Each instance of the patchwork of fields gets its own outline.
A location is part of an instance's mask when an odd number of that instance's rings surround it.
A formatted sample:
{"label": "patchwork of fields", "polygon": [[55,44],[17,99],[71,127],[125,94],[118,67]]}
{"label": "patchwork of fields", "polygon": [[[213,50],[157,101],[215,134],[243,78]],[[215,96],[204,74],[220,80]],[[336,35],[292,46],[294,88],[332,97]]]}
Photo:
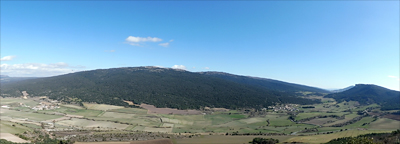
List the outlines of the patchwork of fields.
{"label": "patchwork of fields", "polygon": [[[374,132],[386,132],[399,129],[400,121],[386,118],[380,118],[376,119],[371,116],[367,116],[356,122],[339,127],[329,127],[333,125],[349,121],[358,116],[357,111],[370,107],[374,107],[377,105],[360,106],[355,102],[349,102],[337,103],[328,99],[326,103],[315,105],[315,108],[298,108],[304,112],[296,114],[295,120],[311,119],[297,123],[289,119],[289,114],[282,112],[266,112],[263,114],[250,117],[247,113],[234,110],[220,111],[216,111],[212,113],[204,114],[199,111],[195,112],[199,114],[189,113],[178,114],[158,113],[153,113],[148,110],[141,108],[126,108],[119,106],[100,104],[84,103],[84,106],[72,105],[62,105],[56,109],[36,111],[26,108],[17,107],[8,109],[1,108],[0,123],[2,133],[7,133],[16,134],[41,128],[42,123],[45,123],[45,127],[52,129],[75,129],[98,130],[131,131],[140,131],[183,134],[191,134],[196,133],[203,134],[205,138],[183,139],[176,140],[176,143],[208,143],[216,139],[222,139],[228,143],[245,143],[251,140],[255,136],[220,136],[220,135],[240,133],[269,133],[286,134],[286,136],[273,136],[283,141],[294,141],[301,142],[318,143],[339,137],[350,136]],[[1,104],[23,103],[27,105],[34,105],[39,103],[28,99],[3,98]],[[344,118],[326,117],[325,116],[335,115],[339,117],[344,115]],[[306,129],[318,129],[318,131],[305,131]],[[314,135],[312,136],[295,136],[297,135]],[[323,134],[321,133],[332,132],[331,134]],[[52,126],[54,120],[55,127]]]}

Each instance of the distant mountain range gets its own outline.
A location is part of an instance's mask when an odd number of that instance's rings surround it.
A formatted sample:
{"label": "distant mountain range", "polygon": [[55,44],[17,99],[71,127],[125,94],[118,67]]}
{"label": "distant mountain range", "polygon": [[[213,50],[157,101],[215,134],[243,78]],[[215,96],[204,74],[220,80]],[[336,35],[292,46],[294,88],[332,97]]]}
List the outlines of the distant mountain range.
{"label": "distant mountain range", "polygon": [[384,110],[391,110],[400,109],[400,92],[398,91],[391,90],[386,88],[375,85],[369,84],[356,84],[355,86],[341,92],[329,94],[324,97],[330,98],[334,98],[337,101],[357,101],[361,104],[369,104],[376,103],[381,105],[381,109]]}
{"label": "distant mountain range", "polygon": [[21,81],[29,79],[34,79],[39,77],[10,77],[6,75],[0,75],[0,83],[2,84],[14,82]]}
{"label": "distant mountain range", "polygon": [[354,87],[355,86],[350,86],[342,89],[338,89],[332,90],[329,92],[336,93],[337,93],[345,91],[350,89]]}
{"label": "distant mountain range", "polygon": [[207,73],[197,73],[176,69],[152,67],[129,67],[127,68],[121,68],[103,69],[73,73],[69,74],[51,77],[31,79],[5,84],[1,87],[3,95],[20,96],[22,91],[27,91],[32,96],[48,96],[53,99],[74,102],[91,102],[121,105],[128,105],[121,100],[132,101],[136,103],[145,103],[155,105],[158,107],[167,107],[183,109],[192,108],[198,108],[206,106],[213,107],[235,108],[246,107],[265,107],[279,103],[287,103],[310,104],[317,103],[321,101],[301,98],[293,95],[293,91],[329,92],[318,88],[267,79],[240,76],[224,73],[209,72]]}
{"label": "distant mountain range", "polygon": [[45,96],[66,102],[78,103],[85,102],[92,102],[128,106],[123,100],[127,100],[136,103],[143,103],[150,104],[160,107],[165,107],[183,109],[196,109],[204,107],[243,108],[247,107],[258,108],[265,107],[279,103],[286,103],[309,104],[319,103],[321,101],[302,98],[301,92],[313,92],[313,95],[326,95],[327,98],[333,98],[338,101],[357,101],[361,104],[366,104],[377,103],[381,105],[383,110],[400,109],[400,92],[373,85],[359,84],[331,92],[323,89],[297,84],[270,79],[236,75],[220,72],[191,72],[177,69],[153,67],[127,67],[123,68],[102,69],[72,73],[58,76],[41,78],[15,78],[1,75],[1,92],[2,96],[22,96],[21,91],[26,91],[32,96]]}

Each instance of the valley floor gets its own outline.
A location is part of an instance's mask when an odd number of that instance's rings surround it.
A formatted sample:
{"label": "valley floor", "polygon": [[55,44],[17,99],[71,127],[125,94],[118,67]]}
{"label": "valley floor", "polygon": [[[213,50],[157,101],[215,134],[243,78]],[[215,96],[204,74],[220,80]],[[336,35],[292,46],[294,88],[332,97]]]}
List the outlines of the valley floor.
{"label": "valley floor", "polygon": [[[389,132],[400,128],[400,122],[397,115],[392,115],[379,110],[379,106],[373,105],[362,106],[355,102],[347,102],[337,103],[333,100],[320,97],[312,97],[322,99],[324,103],[312,105],[315,108],[304,107],[300,105],[280,105],[268,110],[258,110],[250,109],[246,110],[210,109],[197,112],[191,115],[154,113],[142,108],[127,108],[119,106],[86,103],[82,106],[58,103],[54,103],[55,108],[42,110],[36,110],[32,108],[42,104],[44,100],[16,98],[1,98],[0,122],[1,126],[0,133],[19,134],[27,135],[40,131],[50,134],[53,138],[68,139],[84,142],[148,140],[155,139],[170,138],[175,144],[214,143],[247,143],[256,137],[276,138],[283,142],[323,143],[336,138],[350,136],[356,136],[361,134]],[[78,138],[72,135],[79,135]],[[53,103],[45,103],[51,105]],[[156,109],[151,107],[153,111]]]}

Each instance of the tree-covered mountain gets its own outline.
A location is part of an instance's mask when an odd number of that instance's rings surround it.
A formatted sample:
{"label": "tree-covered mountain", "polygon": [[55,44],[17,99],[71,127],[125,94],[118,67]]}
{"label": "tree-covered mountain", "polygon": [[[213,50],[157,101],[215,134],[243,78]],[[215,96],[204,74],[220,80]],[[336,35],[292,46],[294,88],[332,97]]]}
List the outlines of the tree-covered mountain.
{"label": "tree-covered mountain", "polygon": [[254,77],[246,76],[235,75],[227,73],[221,72],[200,72],[200,74],[224,79],[230,81],[238,83],[243,84],[260,87],[265,89],[272,90],[288,92],[292,92],[305,91],[321,93],[330,93],[330,91],[323,89],[297,84],[280,81],[271,79]]}
{"label": "tree-covered mountain", "polygon": [[2,85],[1,90],[2,95],[20,96],[22,91],[27,91],[32,96],[47,96],[53,99],[65,101],[73,100],[76,101],[91,102],[120,105],[128,105],[121,100],[132,101],[136,103],[145,103],[154,105],[158,107],[166,107],[183,109],[192,108],[198,108],[206,106],[213,107],[235,108],[246,107],[264,107],[272,105],[276,103],[287,103],[310,104],[320,102],[296,97],[284,92],[275,91],[229,81],[223,79],[202,74],[175,69],[152,67],[128,67],[124,68],[103,69],[79,72],[58,76],[28,80]]}
{"label": "tree-covered mountain", "polygon": [[400,109],[400,92],[384,88],[376,85],[368,84],[356,84],[354,87],[345,91],[337,93],[334,93],[324,96],[328,98],[333,98],[337,101],[357,101],[361,104],[369,104],[376,103],[381,105],[381,109],[384,110],[389,110]]}

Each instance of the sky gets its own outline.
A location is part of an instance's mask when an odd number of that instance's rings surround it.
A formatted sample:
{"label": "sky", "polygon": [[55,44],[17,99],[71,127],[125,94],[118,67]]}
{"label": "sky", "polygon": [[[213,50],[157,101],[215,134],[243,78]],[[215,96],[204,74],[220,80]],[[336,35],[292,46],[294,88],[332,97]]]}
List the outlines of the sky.
{"label": "sky", "polygon": [[154,66],[183,69],[191,72],[208,71],[218,71],[241,75],[267,78],[328,89],[342,88],[356,84],[374,84],[399,91],[399,32],[399,1],[202,1],[1,1],[1,74],[16,77],[45,77],[89,70],[123,67]]}

